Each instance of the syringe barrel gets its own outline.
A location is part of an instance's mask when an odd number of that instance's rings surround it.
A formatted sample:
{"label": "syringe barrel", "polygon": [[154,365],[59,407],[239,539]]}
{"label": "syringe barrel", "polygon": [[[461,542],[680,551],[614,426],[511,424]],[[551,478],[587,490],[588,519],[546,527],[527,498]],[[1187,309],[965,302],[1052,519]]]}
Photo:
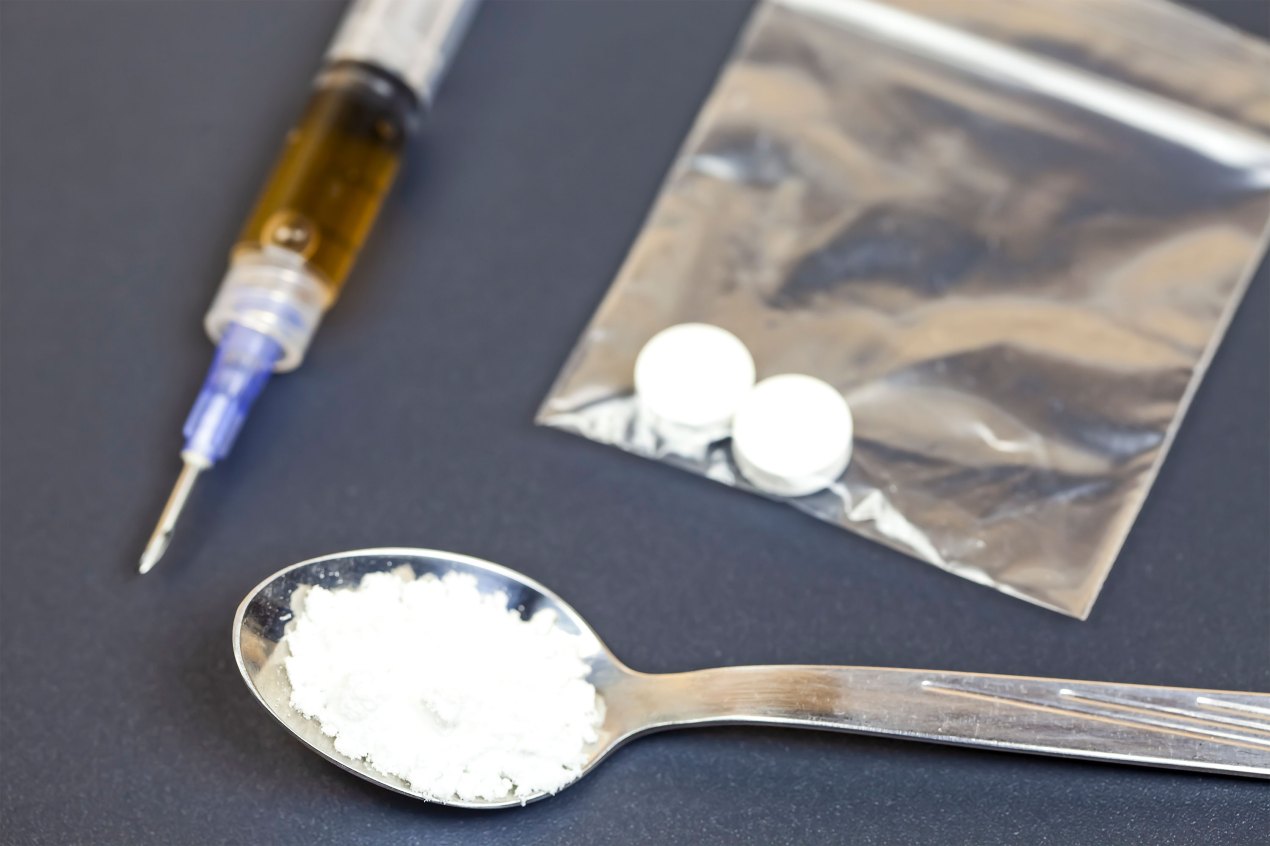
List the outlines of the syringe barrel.
{"label": "syringe barrel", "polygon": [[337,297],[398,171],[404,147],[475,7],[477,0],[356,0],[351,5],[299,123],[288,134],[285,146],[235,245],[230,266],[204,323],[215,341],[235,322],[273,338],[283,351],[274,368],[281,373],[299,365],[322,316]]}
{"label": "syringe barrel", "polygon": [[412,90],[417,98],[426,105],[430,104],[478,5],[480,0],[356,0],[349,8],[327,54],[328,62],[350,61],[371,64],[393,73]]}

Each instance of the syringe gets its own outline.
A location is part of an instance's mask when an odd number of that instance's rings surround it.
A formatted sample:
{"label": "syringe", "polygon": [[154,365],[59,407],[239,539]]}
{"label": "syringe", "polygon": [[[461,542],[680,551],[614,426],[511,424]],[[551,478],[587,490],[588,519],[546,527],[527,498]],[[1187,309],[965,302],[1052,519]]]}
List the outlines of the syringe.
{"label": "syringe", "polygon": [[286,372],[298,367],[321,319],[336,298],[393,181],[407,141],[433,96],[479,0],[353,0],[328,52],[301,122],[287,135],[285,147],[232,252],[230,267],[205,318],[205,328],[218,347],[207,377],[184,426],[183,468],[140,561],[140,573],[147,573],[166,551],[179,516],[199,474],[227,455],[252,404],[274,372]]}

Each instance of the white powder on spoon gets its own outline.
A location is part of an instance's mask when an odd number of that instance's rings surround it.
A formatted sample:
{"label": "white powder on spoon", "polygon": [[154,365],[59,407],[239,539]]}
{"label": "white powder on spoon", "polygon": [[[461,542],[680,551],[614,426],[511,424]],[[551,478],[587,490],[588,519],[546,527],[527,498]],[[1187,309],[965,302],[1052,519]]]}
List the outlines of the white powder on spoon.
{"label": "white powder on spoon", "polygon": [[408,581],[388,572],[366,575],[357,588],[329,590],[315,587],[308,592],[285,639],[290,653],[284,664],[292,686],[291,703],[298,711],[317,720],[340,754],[367,761],[377,771],[402,778],[416,791],[437,799],[496,800],[555,791],[577,778],[586,759],[585,746],[596,739],[604,704],[587,678],[583,639],[556,626],[555,612],[545,611],[523,621],[503,593],[481,593],[473,576],[455,573]]}

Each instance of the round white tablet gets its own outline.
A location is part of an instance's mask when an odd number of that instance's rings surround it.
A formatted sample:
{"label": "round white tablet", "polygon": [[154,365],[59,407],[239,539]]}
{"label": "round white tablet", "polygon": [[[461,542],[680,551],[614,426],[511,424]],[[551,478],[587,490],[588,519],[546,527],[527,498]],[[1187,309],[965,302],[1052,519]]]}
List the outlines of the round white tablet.
{"label": "round white tablet", "polygon": [[732,430],[732,449],[737,465],[748,480],[763,491],[784,496],[804,496],[825,488],[841,476],[850,460],[853,435],[853,422],[849,407],[839,391],[824,381],[802,374],[787,374],[767,378],[754,387],[743,400],[735,415]]}
{"label": "round white tablet", "polygon": [[636,392],[641,404],[658,422],[697,429],[722,429],[719,435],[724,436],[738,405],[755,383],[755,368],[753,360],[744,344],[730,332],[712,325],[697,323],[686,323],[670,327],[658,333],[644,346],[636,360],[634,377]]}

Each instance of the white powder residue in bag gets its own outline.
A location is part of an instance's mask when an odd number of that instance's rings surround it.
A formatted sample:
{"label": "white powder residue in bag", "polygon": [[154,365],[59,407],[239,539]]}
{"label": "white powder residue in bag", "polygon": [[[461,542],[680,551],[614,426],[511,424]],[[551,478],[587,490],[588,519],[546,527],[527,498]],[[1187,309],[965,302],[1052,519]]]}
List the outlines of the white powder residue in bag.
{"label": "white powder residue in bag", "polygon": [[456,573],[407,581],[389,572],[365,575],[357,589],[310,589],[285,641],[291,652],[284,664],[292,686],[291,703],[298,711],[317,720],[342,755],[365,760],[377,771],[402,778],[415,790],[437,799],[494,800],[555,791],[579,776],[587,744],[596,740],[604,704],[589,681],[583,639],[557,627],[554,612],[542,612],[527,621],[508,608],[504,593],[481,593],[474,577]]}

